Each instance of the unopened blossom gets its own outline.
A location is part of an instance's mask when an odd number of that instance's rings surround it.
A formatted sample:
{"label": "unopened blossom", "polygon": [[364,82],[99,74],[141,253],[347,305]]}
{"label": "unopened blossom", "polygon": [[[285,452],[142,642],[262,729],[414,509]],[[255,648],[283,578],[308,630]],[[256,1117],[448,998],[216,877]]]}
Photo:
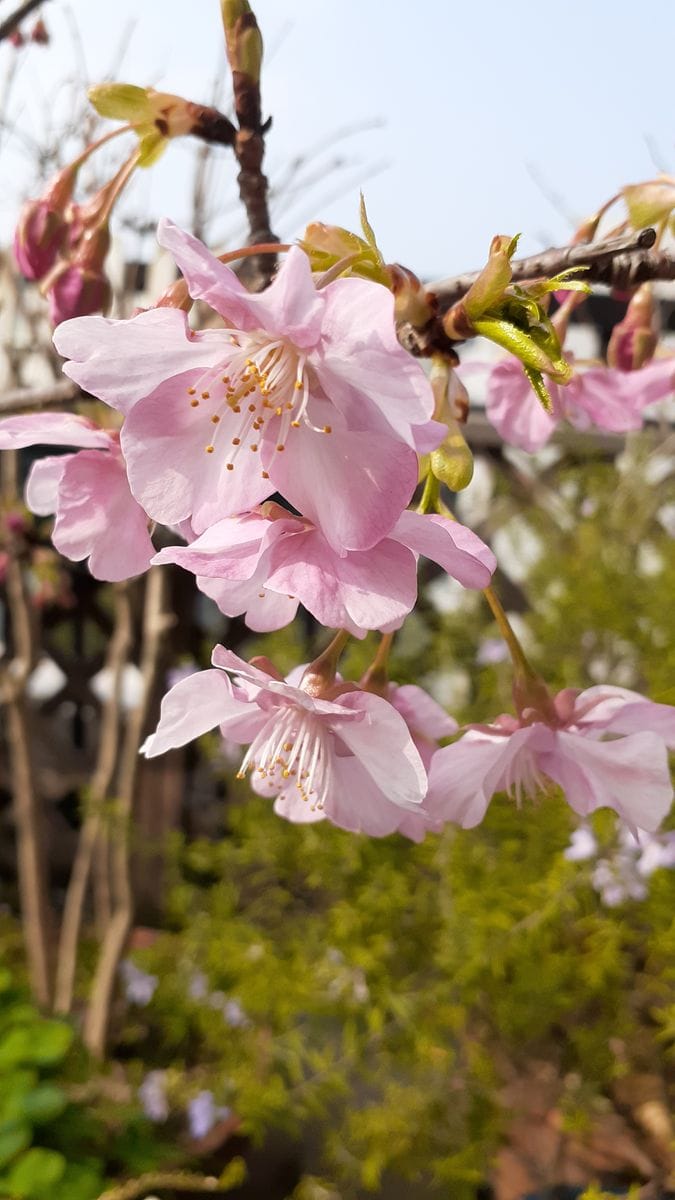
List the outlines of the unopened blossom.
{"label": "unopened blossom", "polygon": [[163,699],[158,727],[141,748],[151,758],[217,727],[225,738],[248,746],[240,768],[240,778],[251,773],[257,789],[276,799],[276,811],[297,820],[289,810],[299,806],[310,814],[316,809],[340,827],[377,836],[393,831],[403,811],[416,812],[426,795],[428,776],[402,716],[386,699],[345,684],[316,689],[316,677],[297,671],[287,680],[246,662],[219,645],[211,656],[214,667],[181,681]]}
{"label": "unopened blossom", "polygon": [[428,807],[438,816],[469,828],[480,823],[495,792],[504,791],[519,802],[554,784],[559,785],[571,807],[584,818],[601,806],[614,809],[630,828],[653,832],[670,809],[673,793],[668,766],[667,746],[675,746],[675,708],[650,701],[626,689],[600,685],[581,692],[568,688],[558,694],[546,712],[527,707],[519,717],[502,714],[490,725],[472,726],[459,740],[435,753],[430,769]]}
{"label": "unopened blossom", "polygon": [[512,358],[499,362],[490,373],[486,395],[486,415],[505,442],[533,453],[546,444],[561,421],[566,420],[580,431],[593,427],[619,433],[642,428],[644,408],[672,395],[675,389],[675,357],[654,360],[638,370],[625,371],[604,366],[576,372],[568,386],[547,383],[553,412],[546,412],[530,385],[519,362]]}
{"label": "unopened blossom", "polygon": [[460,523],[440,516],[404,511],[388,536],[367,551],[336,551],[319,528],[310,521],[293,515],[276,503],[266,502],[255,512],[219,521],[186,547],[176,546],[161,550],[153,561],[157,563],[176,563],[195,573],[201,588],[229,616],[245,614],[248,627],[260,631],[278,629],[292,621],[300,602],[326,627],[343,628],[360,638],[369,629],[397,629],[415,604],[417,593],[417,558],[420,553],[434,560],[465,587],[484,588],[489,585],[495,562],[493,553],[479,538]]}
{"label": "unopened blossom", "polygon": [[52,269],[63,246],[68,238],[69,222],[68,210],[78,169],[71,165],[62,170],[49,183],[42,197],[28,200],[22,208],[16,228],[13,247],[15,260],[22,275],[27,279],[33,281],[41,279]]}
{"label": "unopened blossom", "polygon": [[197,535],[224,515],[248,511],[277,491],[320,528],[335,549],[368,549],[389,533],[417,485],[418,453],[429,451],[442,440],[444,429],[431,419],[435,402],[423,369],[400,346],[395,335],[392,294],[381,285],[354,278],[339,279],[318,290],[306,255],[296,246],[285,257],[271,286],[261,294],[249,294],[233,272],[210,254],[200,242],[166,220],[160,225],[159,242],[173,253],[192,295],[213,307],[227,327],[193,334],[183,312],[162,308],[120,322],[93,317],[64,323],[55,334],[56,349],[70,360],[63,369],[84,388],[126,414],[121,440],[133,493],[152,518],[172,525],[189,518]]}
{"label": "unopened blossom", "polygon": [[83,417],[67,413],[38,413],[12,417],[0,422],[0,449],[18,449],[35,445],[81,446],[78,453],[44,457],[33,464],[28,477],[25,497],[28,508],[39,516],[56,515],[52,538],[55,548],[74,562],[87,558],[90,572],[96,578],[107,581],[121,581],[147,570],[154,552],[148,529],[148,518],[131,494],[117,432],[104,429]]}

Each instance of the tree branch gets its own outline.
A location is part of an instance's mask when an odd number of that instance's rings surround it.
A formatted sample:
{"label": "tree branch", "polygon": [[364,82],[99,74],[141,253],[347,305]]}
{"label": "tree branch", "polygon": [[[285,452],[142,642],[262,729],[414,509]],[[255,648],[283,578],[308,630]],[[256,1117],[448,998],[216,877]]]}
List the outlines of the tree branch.
{"label": "tree branch", "polygon": [[[588,268],[580,277],[585,281],[606,284],[623,290],[650,279],[675,279],[675,259],[664,252],[651,250],[656,238],[655,230],[648,228],[637,234],[595,243],[581,243],[550,249],[529,257],[512,261],[512,282],[517,283],[541,277],[552,277],[567,269],[584,266]],[[427,291],[437,299],[439,312],[443,313],[466,294],[481,272],[477,271],[427,284]]]}
{"label": "tree branch", "polygon": [[74,400],[80,393],[79,387],[69,379],[64,379],[43,387],[31,387],[15,388],[0,394],[0,414],[5,415],[33,410],[37,408],[58,408]]}
{"label": "tree branch", "polygon": [[100,1059],[104,1056],[108,1031],[110,1010],[117,971],[133,923],[133,899],[130,874],[129,853],[130,828],[135,797],[139,763],[139,747],[146,723],[150,701],[156,684],[164,636],[174,619],[166,609],[166,575],[162,569],[155,567],[146,576],[141,664],[142,694],[138,705],[129,718],[124,739],[118,781],[118,811],[120,824],[112,849],[113,914],[102,943],[83,1026],[83,1039],[91,1053]]}
{"label": "tree branch", "polygon": [[121,693],[123,672],[130,652],[132,633],[131,608],[128,582],[115,585],[115,624],[106,659],[106,666],[111,682],[111,689],[102,716],[97,765],[91,783],[87,814],[80,833],[65,900],[57,962],[54,1009],[58,1013],[66,1015],[71,1011],[79,939],[86,893],[93,860],[102,831],[102,808],[112,783],[117,762],[121,717]]}
{"label": "tree branch", "polygon": [[[52,925],[40,803],[35,787],[29,713],[26,706],[25,689],[35,658],[30,606],[23,570],[12,539],[9,546],[5,585],[13,646],[13,658],[2,679],[2,697],[7,709],[7,739],[12,783],[17,846],[17,862],[22,924],[32,992],[37,1003],[45,1009],[50,1003],[52,979],[51,933]],[[2,498],[11,503],[17,499],[17,453],[9,450],[2,458]]]}
{"label": "tree branch", "polygon": [[0,42],[10,36],[22,21],[33,11],[47,0],[25,0],[14,13],[4,20],[0,25]]}

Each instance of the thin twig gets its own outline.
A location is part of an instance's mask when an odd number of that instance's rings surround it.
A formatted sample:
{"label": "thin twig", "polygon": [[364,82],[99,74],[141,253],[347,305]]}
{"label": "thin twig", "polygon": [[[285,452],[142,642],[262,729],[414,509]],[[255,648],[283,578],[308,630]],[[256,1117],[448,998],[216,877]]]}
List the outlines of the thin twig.
{"label": "thin twig", "polygon": [[0,411],[3,415],[22,412],[37,409],[58,408],[74,400],[80,393],[78,386],[70,380],[61,380],[43,387],[33,387],[15,388],[0,394]]}
{"label": "thin twig", "polygon": [[[529,257],[512,261],[512,281],[516,283],[541,277],[552,277],[564,270],[576,267],[587,267],[582,276],[584,281],[604,283],[614,287],[634,286],[648,278],[675,279],[675,259],[663,252],[651,251],[656,235],[654,229],[645,229],[639,233],[595,243],[581,243],[550,249]],[[437,298],[440,312],[444,312],[466,294],[481,272],[477,271],[427,284],[427,291]]]}
{"label": "thin twig", "polygon": [[220,1186],[217,1177],[206,1177],[185,1172],[166,1172],[162,1173],[149,1173],[105,1192],[100,1196],[98,1200],[132,1200],[160,1190],[214,1193],[225,1193],[231,1190],[231,1185],[227,1184]]}
{"label": "thin twig", "polygon": [[[7,737],[13,793],[17,848],[17,862],[22,924],[33,996],[40,1007],[47,1007],[51,999],[51,937],[52,920],[49,900],[48,877],[42,832],[42,815],[35,785],[29,715],[26,704],[25,689],[35,658],[30,605],[22,567],[14,548],[10,542],[6,571],[5,588],[13,642],[13,658],[2,680],[2,697],[7,709]],[[17,452],[6,452],[2,464],[2,493],[9,503],[17,499]]]}
{"label": "thin twig", "polygon": [[89,810],[82,826],[65,899],[57,961],[54,1008],[57,1013],[68,1014],[71,1010],[79,939],[87,888],[93,860],[103,829],[102,807],[109,793],[117,763],[121,718],[121,695],[123,674],[131,648],[132,628],[129,582],[115,585],[115,624],[106,659],[106,667],[111,683],[111,690],[103,709],[97,764],[91,783],[89,799]]}
{"label": "thin twig", "polygon": [[105,1054],[110,1012],[116,975],[133,922],[133,898],[131,884],[129,854],[130,832],[139,766],[139,747],[146,723],[149,705],[156,683],[164,637],[173,619],[165,609],[166,597],[165,573],[159,568],[153,568],[148,573],[146,581],[141,662],[142,692],[138,705],[131,715],[126,728],[121,758],[118,785],[118,810],[120,824],[112,848],[113,913],[101,947],[83,1027],[83,1038],[91,1053],[100,1058]]}
{"label": "thin twig", "polygon": [[0,24],[0,42],[11,35],[18,26],[29,14],[47,0],[25,0],[25,2],[11,15]]}

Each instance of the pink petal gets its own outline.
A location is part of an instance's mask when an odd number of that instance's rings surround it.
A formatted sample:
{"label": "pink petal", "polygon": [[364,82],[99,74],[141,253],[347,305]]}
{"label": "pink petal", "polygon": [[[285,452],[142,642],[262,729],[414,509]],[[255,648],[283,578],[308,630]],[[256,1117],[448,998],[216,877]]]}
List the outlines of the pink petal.
{"label": "pink petal", "polygon": [[415,685],[392,685],[390,687],[389,700],[403,717],[410,730],[430,739],[438,739],[450,736],[458,731],[457,722],[423,689]]}
{"label": "pink petal", "polygon": [[271,549],[269,574],[266,581],[269,588],[296,597],[325,627],[346,628],[359,637],[365,630],[378,628],[394,622],[400,623],[414,606],[417,590],[415,556],[394,541],[386,538],[368,551],[351,551],[341,558],[317,529],[279,539]]}
{"label": "pink petal", "polygon": [[[490,374],[486,397],[486,413],[489,420],[504,440],[529,452],[538,450],[549,441],[559,419],[547,413],[533,391],[519,363],[510,357],[496,366]],[[556,386],[547,383],[555,408],[558,391]]]}
{"label": "pink petal", "polygon": [[94,578],[110,581],[120,581],[145,572],[155,551],[147,529],[147,518],[130,493],[123,462],[120,456],[93,450],[70,456],[62,474],[59,486],[57,512],[52,541],[59,552],[76,561],[90,556],[89,569]]}
{"label": "pink petal", "polygon": [[89,448],[109,448],[113,437],[110,433],[86,418],[70,413],[48,412],[40,412],[11,417],[0,422],[0,449],[19,449],[35,445],[58,445]]}
{"label": "pink petal", "polygon": [[34,463],[31,468],[26,482],[25,497],[27,507],[35,514],[41,516],[51,515],[56,511],[58,504],[58,489],[66,464],[75,456],[71,455],[62,455],[43,458]]}
{"label": "pink petal", "polygon": [[463,586],[482,589],[488,586],[496,566],[495,556],[486,544],[473,532],[458,522],[439,516],[405,511],[394,526],[391,536],[414,551],[436,562]]}
{"label": "pink petal", "polygon": [[395,334],[394,299],[389,289],[367,280],[348,278],[336,280],[324,289],[326,306],[322,326],[322,340],[316,356],[311,359],[326,393],[352,426],[358,428],[366,409],[372,409],[384,422],[381,432],[386,432],[386,426],[408,444],[414,446],[411,426],[423,424],[433,418],[434,402],[430,384],[422,367],[401,346]]}
{"label": "pink petal", "polygon": [[638,370],[629,372],[608,368],[594,368],[578,375],[573,382],[574,403],[596,426],[615,432],[623,432],[642,427],[642,410],[653,403],[671,396],[674,390],[675,358],[656,360]]}
{"label": "pink petal", "polygon": [[[173,525],[191,516],[194,529],[198,533],[224,516],[251,509],[274,491],[274,485],[262,478],[259,455],[251,453],[248,446],[255,437],[251,429],[247,439],[242,439],[241,453],[232,472],[225,469],[224,458],[230,447],[229,420],[234,420],[238,432],[235,414],[225,413],[216,433],[206,406],[192,407],[187,389],[195,379],[194,372],[168,380],[133,407],[124,424],[121,440],[132,491],[149,516],[163,523]],[[216,446],[212,454],[205,450],[209,444]]]}
{"label": "pink petal", "polygon": [[478,825],[483,819],[492,796],[485,788],[485,779],[489,772],[498,766],[507,744],[505,739],[485,738],[476,734],[468,734],[451,745],[440,749],[434,754],[429,772],[429,793],[426,803],[430,810],[441,819],[455,822],[465,829]]}
{"label": "pink petal", "polygon": [[[277,796],[274,805],[274,810],[277,815],[293,823],[304,824],[315,823],[326,819],[325,811],[304,801],[295,787],[286,789]],[[257,783],[254,790],[259,791]]]}
{"label": "pink petal", "polygon": [[657,735],[645,732],[601,743],[574,733],[558,731],[552,749],[540,757],[541,769],[561,787],[570,806],[583,817],[601,807],[610,807],[633,828],[654,832],[669,811],[673,796],[665,745]]}
{"label": "pink petal", "polygon": [[232,718],[248,717],[252,705],[237,698],[231,682],[225,673],[216,669],[209,669],[194,674],[176,684],[162,699],[159,723],[155,732],[147,738],[140,751],[147,757],[155,757],[170,749],[181,746]]}
{"label": "pink petal", "polygon": [[159,223],[157,238],[160,245],[170,252],[184,277],[190,294],[193,298],[202,300],[222,316],[233,327],[244,331],[258,328],[259,324],[255,310],[251,304],[251,295],[241,283],[231,268],[222,263],[195,237],[176,226],[171,220],[164,218]]}
{"label": "pink petal", "polygon": [[340,698],[340,705],[365,715],[361,722],[341,724],[339,728],[339,737],[358,760],[373,782],[392,804],[407,807],[421,803],[427,791],[427,777],[419,754],[413,742],[404,720],[390,703],[377,695],[356,691],[343,694]]}
{"label": "pink petal", "polygon": [[226,335],[217,329],[195,334],[190,330],[186,313],[180,310],[162,307],[148,310],[126,320],[113,320],[99,316],[87,316],[63,322],[54,332],[54,344],[61,355],[70,360],[64,364],[63,371],[83,389],[124,413],[129,412],[135,403],[152,392],[168,378],[193,369],[202,372],[213,366],[226,346]]}
{"label": "pink petal", "polygon": [[409,500],[417,484],[418,462],[416,454],[408,447],[390,437],[335,428],[330,434],[316,433],[303,424],[293,431],[283,453],[274,453],[267,468],[275,486],[292,505],[319,526],[327,540],[337,551],[369,549],[388,534]]}
{"label": "pink petal", "polygon": [[381,837],[393,834],[410,814],[393,801],[390,795],[378,787],[368,770],[360,760],[352,757],[337,757],[334,761],[334,785],[326,802],[324,810],[325,815],[334,825],[354,833],[363,833],[369,836]]}
{"label": "pink petal", "polygon": [[578,724],[581,728],[619,734],[629,734],[643,731],[657,733],[671,749],[675,749],[675,707],[651,701],[635,691],[609,685],[599,685],[586,690],[577,697],[575,708],[580,717],[571,716],[570,723]]}
{"label": "pink petal", "polygon": [[307,349],[315,344],[321,332],[322,317],[327,298],[325,292],[317,292],[308,257],[299,247],[295,246],[283,256],[270,286],[262,292],[251,297],[251,305],[258,318],[258,326],[274,334],[286,336],[299,349]]}
{"label": "pink petal", "polygon": [[245,581],[256,575],[261,558],[265,552],[267,535],[278,525],[285,526],[286,522],[271,522],[255,512],[218,521],[207,529],[187,546],[173,546],[165,548],[157,554],[154,561],[158,563],[174,563],[201,576],[212,578]]}
{"label": "pink petal", "polygon": [[213,600],[224,615],[231,617],[243,615],[248,628],[256,632],[270,632],[283,628],[295,618],[299,604],[297,599],[266,589],[263,582],[256,577],[240,582],[217,578],[198,577],[196,581],[199,589]]}

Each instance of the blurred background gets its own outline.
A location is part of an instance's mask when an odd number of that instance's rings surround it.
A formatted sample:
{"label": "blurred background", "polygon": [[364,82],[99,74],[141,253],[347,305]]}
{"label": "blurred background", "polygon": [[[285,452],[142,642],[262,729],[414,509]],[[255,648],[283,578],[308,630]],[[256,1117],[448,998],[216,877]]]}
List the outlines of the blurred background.
{"label": "blurred background", "polygon": [[[117,772],[138,723],[153,727],[161,695],[180,675],[206,666],[215,641],[248,656],[264,652],[284,671],[314,656],[323,638],[310,618],[264,640],[224,617],[176,567],[163,571],[161,607],[174,618],[147,679],[144,584],[104,586],[51,550],[49,521],[32,518],[21,502],[21,484],[35,451],[4,467],[0,516],[0,650],[7,670],[23,638],[31,662],[21,703],[4,710],[0,751],[0,1196],[69,1200],[195,1197],[208,1190],[240,1200],[361,1200],[367,1196],[432,1200],[572,1200],[587,1190],[655,1199],[675,1191],[673,1143],[675,915],[672,840],[641,848],[605,813],[582,832],[556,793],[520,809],[501,796],[480,829],[431,835],[418,847],[398,837],[370,841],[327,826],[288,826],[233,776],[238,762],[216,735],[139,767],[131,790]],[[672,169],[675,153],[669,83],[675,11],[662,4],[569,5],[555,15],[523,0],[460,10],[438,4],[261,2],[254,5],[266,44],[263,90],[273,229],[291,239],[313,218],[356,228],[360,187],[384,254],[430,279],[482,266],[492,234],[522,232],[524,253],[568,241],[577,223],[623,185]],[[453,503],[459,517],[491,543],[499,559],[498,590],[531,659],[553,689],[612,682],[674,704],[675,498],[672,425],[662,417],[628,438],[567,432],[535,456],[504,447],[482,415],[482,376],[475,374],[468,439],[477,454],[473,482]],[[53,2],[22,23],[23,44],[0,41],[0,406],[21,387],[51,388],[61,376],[39,290],[18,278],[8,249],[21,203],[101,130],[85,99],[86,85],[109,77],[165,89],[230,110],[218,5]],[[151,302],[174,277],[153,241],[157,218],[166,213],[223,250],[246,239],[231,153],[186,142],[173,143],[157,167],[138,174],[116,218],[109,265],[118,316]],[[425,565],[418,608],[394,643],[391,678],[426,687],[462,723],[510,710],[510,666],[486,605]],[[579,358],[599,358],[625,303],[602,295],[583,307],[568,344]],[[61,963],[56,997],[39,993],[27,965],[36,931],[49,957]],[[376,637],[349,647],[343,672],[357,678],[373,657]],[[119,937],[114,882],[129,877],[131,929]],[[17,861],[27,854],[37,883],[30,912],[19,895]],[[664,347],[672,346],[673,304],[669,285],[660,286]],[[28,629],[9,619],[18,560]],[[27,808],[41,826],[40,846],[27,846],[18,812]],[[104,181],[113,149],[88,166],[90,187]],[[483,342],[467,358],[492,362],[495,353]],[[14,7],[0,0],[0,24]]]}

